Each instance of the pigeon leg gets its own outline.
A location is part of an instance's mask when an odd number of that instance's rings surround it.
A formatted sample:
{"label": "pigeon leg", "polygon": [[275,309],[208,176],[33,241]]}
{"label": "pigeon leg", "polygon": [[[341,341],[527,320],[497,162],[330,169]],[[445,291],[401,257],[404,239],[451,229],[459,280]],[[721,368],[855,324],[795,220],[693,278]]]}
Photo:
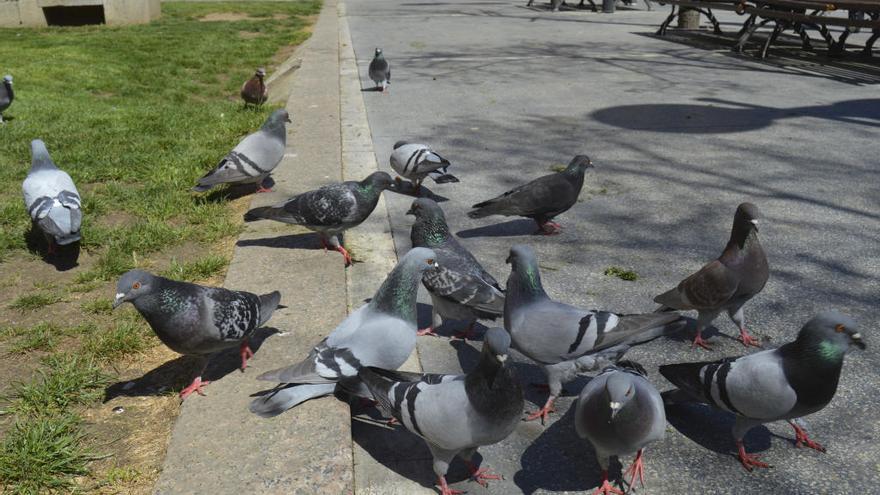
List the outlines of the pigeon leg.
{"label": "pigeon leg", "polygon": [[637,476],[638,476],[641,486],[644,487],[644,476],[643,449],[639,449],[635,458],[633,462],[630,467],[626,470],[625,474],[631,474],[630,482],[629,483],[630,487],[634,486],[635,481]]}
{"label": "pigeon leg", "polygon": [[430,335],[430,336],[439,337],[439,335],[435,333],[433,325],[432,325],[422,329],[417,330],[417,336],[421,336]]}
{"label": "pigeon leg", "polygon": [[608,470],[603,470],[601,474],[602,478],[602,483],[600,486],[592,495],[624,495],[623,491],[614,487],[608,480]]}
{"label": "pigeon leg", "polygon": [[439,480],[440,490],[441,495],[461,495],[465,493],[464,491],[456,490],[451,489],[448,485],[446,481],[444,476],[439,476]]}
{"label": "pigeon leg", "polygon": [[199,395],[205,396],[205,394],[202,390],[202,388],[210,383],[210,381],[202,381],[201,376],[197,376],[189,386],[180,391],[179,396],[181,400],[185,400],[191,393],[195,392]]}
{"label": "pigeon leg", "polygon": [[758,460],[759,455],[752,454],[748,454],[745,450],[742,440],[737,440],[736,442],[738,449],[738,457],[744,468],[748,471],[752,471],[753,467],[764,468],[768,468],[771,467],[767,464]]}
{"label": "pigeon leg", "polygon": [[265,178],[258,183],[258,186],[256,190],[256,193],[262,193],[271,192],[272,190],[271,188],[267,188],[264,186],[264,182]]}
{"label": "pigeon leg", "polygon": [[244,372],[247,366],[248,359],[254,357],[254,353],[249,346],[249,343],[247,337],[240,343],[240,354],[242,361],[241,367],[241,371]]}
{"label": "pigeon leg", "polygon": [[551,412],[555,412],[555,408],[553,406],[556,396],[550,395],[547,401],[544,406],[540,409],[530,414],[524,421],[531,421],[540,418],[541,420],[541,424],[544,425],[547,418]]}
{"label": "pigeon leg", "polygon": [[826,449],[821,445],[813,441],[808,437],[807,432],[793,421],[789,421],[789,424],[794,428],[796,435],[796,447],[801,447],[802,445],[816,450],[820,452],[826,452]]}
{"label": "pigeon leg", "polygon": [[706,350],[712,350],[708,343],[702,339],[701,335],[702,329],[698,328],[694,339],[692,345],[692,349],[698,346]]}
{"label": "pigeon leg", "polygon": [[761,347],[759,341],[751,336],[748,332],[745,326],[744,316],[742,306],[730,311],[729,309],[728,314],[730,318],[738,327],[741,333],[740,341],[747,347],[752,346]]}
{"label": "pigeon leg", "polygon": [[538,223],[539,229],[535,234],[546,235],[556,235],[561,233],[561,228],[559,225],[552,222],[543,222],[535,221]]}
{"label": "pigeon leg", "polygon": [[503,479],[501,475],[492,473],[486,468],[479,468],[470,461],[468,459],[465,463],[471,475],[471,480],[476,482],[484,487],[488,487],[488,480],[499,480]]}
{"label": "pigeon leg", "polygon": [[463,340],[475,340],[474,328],[477,320],[473,320],[464,331],[457,332],[454,336]]}
{"label": "pigeon leg", "polygon": [[744,346],[749,347],[749,346],[762,347],[759,341],[750,335],[745,327],[740,328],[741,335],[740,340]]}
{"label": "pigeon leg", "polygon": [[339,252],[343,255],[345,264],[346,268],[347,267],[352,265],[352,259],[350,255],[347,251],[343,246],[340,245],[335,247],[335,250]]}

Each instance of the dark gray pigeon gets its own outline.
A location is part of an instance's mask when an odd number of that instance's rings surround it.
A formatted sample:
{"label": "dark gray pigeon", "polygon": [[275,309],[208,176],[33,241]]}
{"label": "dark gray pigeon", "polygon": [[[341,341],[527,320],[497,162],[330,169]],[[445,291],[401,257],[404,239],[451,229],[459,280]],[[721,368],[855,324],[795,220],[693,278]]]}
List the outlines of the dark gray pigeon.
{"label": "dark gray pigeon", "polygon": [[214,168],[199,179],[197,185],[191,189],[196,192],[204,192],[220,184],[243,184],[256,183],[258,187],[257,192],[267,192],[272,190],[264,187],[263,182],[278,165],[283,158],[286,146],[286,124],[291,122],[288,112],[282,108],[273,112],[259,130],[245,137]]}
{"label": "dark gray pigeon", "polygon": [[504,294],[498,283],[480,264],[469,251],[462,246],[449,230],[442,209],[432,199],[420,198],[415,200],[407,214],[416,216],[416,220],[411,229],[411,239],[413,247],[428,247],[435,251],[440,268],[426,272],[423,276],[423,282],[432,299],[432,324],[427,328],[419,331],[419,335],[436,335],[433,328],[441,324],[440,317],[444,319],[469,320],[469,325],[466,331],[457,335],[466,338],[473,338],[473,327],[477,319],[494,319],[503,315],[504,305]]}
{"label": "dark gray pigeon", "polygon": [[641,366],[634,362],[620,361],[617,366],[608,367],[588,383],[582,390],[576,403],[575,426],[579,436],[588,440],[595,449],[602,472],[602,485],[595,493],[624,495],[622,491],[615,489],[608,480],[609,458],[636,453],[634,461],[624,474],[631,475],[628,486],[633,487],[637,476],[644,487],[643,451],[648,444],[664,438],[666,419],[663,401],[657,389],[645,378],[647,374]]}
{"label": "dark gray pigeon", "polygon": [[395,369],[403,364],[415,348],[417,327],[416,316],[416,299],[419,281],[424,271],[437,266],[435,252],[424,248],[415,248],[406,253],[378,290],[372,300],[353,312],[324,339],[316,345],[307,357],[299,363],[262,374],[257,379],[282,383],[278,387],[252,401],[249,410],[262,417],[275,416],[307,400],[331,394],[339,387],[350,394],[368,399],[373,397],[356,375],[361,366],[375,366],[387,369]]}
{"label": "dark gray pigeon", "polygon": [[746,329],[743,311],[744,304],[761,291],[769,278],[769,268],[766,256],[757,236],[759,219],[763,217],[757,207],[750,203],[742,203],[737,208],[729,241],[719,258],[709,263],[679,283],[677,287],[655,297],[654,301],[662,305],[658,310],[698,310],[696,336],[692,345],[710,349],[701,336],[702,330],[711,323],[724,310],[740,330],[742,344],[760,347],[758,340],[752,338]]}
{"label": "dark gray pigeon", "polygon": [[[426,177],[431,177],[434,182],[440,184],[454,182],[460,182],[458,178],[448,173],[450,162],[432,150],[428,145],[415,143],[408,143],[404,141],[399,141],[393,145],[393,151],[390,157],[390,164],[393,170],[403,177],[410,180],[414,185],[416,192],[420,189],[421,184]],[[398,176],[397,181],[401,181]]]}
{"label": "dark gray pigeon", "polygon": [[343,232],[358,225],[368,218],[375,208],[383,190],[396,189],[391,178],[386,172],[374,172],[360,182],[348,181],[329,185],[300,194],[273,206],[253,208],[244,215],[245,221],[268,219],[290,224],[301,225],[318,233],[319,239],[324,249],[331,247],[343,255],[346,267],[352,264],[352,260],[348,252],[341,244],[338,236]]}
{"label": "dark gray pigeon", "polygon": [[603,311],[582,309],[552,300],[543,289],[536,257],[530,247],[518,245],[511,248],[507,262],[513,266],[507,282],[504,313],[505,327],[511,334],[514,348],[537,363],[547,375],[550,394],[545,405],[526,419],[530,420],[541,418],[542,423],[553,409],[553,403],[561,392],[564,383],[587,371],[598,371],[605,364],[616,361],[631,347],[683,328],[686,322],[676,313],[655,313],[626,315]]}
{"label": "dark gray pigeon", "polygon": [[845,353],[853,346],[866,347],[853,319],[834,311],[823,311],[806,323],[795,340],[774,350],[768,350],[745,356],[728,358],[717,361],[663,365],[659,369],[660,373],[678,388],[661,394],[667,404],[696,401],[708,404],[717,409],[734,413],[736,418],[732,433],[738,449],[738,457],[744,468],[751,471],[753,467],[770,467],[759,460],[757,455],[747,454],[742,439],[749,430],[762,424],[786,419],[795,430],[797,447],[803,445],[824,452],[824,448],[809,438],[804,430],[794,420],[821,410],[831,401],[836,392]]}
{"label": "dark gray pigeon", "polygon": [[55,254],[56,246],[62,246],[74,243],[81,239],[80,231],[82,218],[81,199],[72,179],[67,173],[59,169],[53,162],[43,141],[36,139],[31,142],[32,166],[22,185],[24,197],[25,206],[35,225],[40,228],[47,240],[49,254]]}
{"label": "dark gray pigeon", "polygon": [[383,93],[391,81],[391,76],[390,65],[385,59],[381,48],[376,48],[373,60],[371,62],[368,69],[368,73],[371,80],[376,84],[375,88],[380,88]]}
{"label": "dark gray pigeon", "polygon": [[[276,291],[260,296],[249,292],[235,291],[172,280],[140,270],[132,270],[122,275],[117,284],[117,292],[113,304],[114,309],[125,302],[131,302],[148,323],[162,342],[172,350],[184,355],[206,356],[233,347],[239,346],[242,361],[241,370],[245,369],[249,358],[254,355],[249,346],[249,339],[257,329],[268,321],[280,302],[280,293]],[[203,395],[202,387],[210,382],[200,380],[204,366],[192,383],[179,393],[182,400],[194,392]]]}
{"label": "dark gray pigeon", "polygon": [[433,469],[438,478],[441,494],[449,495],[461,492],[450,489],[445,478],[450,463],[457,454],[465,461],[475,482],[487,487],[487,480],[500,479],[498,475],[492,474],[485,468],[479,468],[470,460],[480,446],[495,444],[507,438],[519,423],[523,405],[523,393],[513,369],[508,363],[510,338],[502,328],[492,328],[486,332],[480,359],[475,369],[465,375],[443,375],[394,372],[370,367],[361,369],[359,375],[385,412],[393,417],[411,432],[425,440],[433,457]]}
{"label": "dark gray pigeon", "polygon": [[13,83],[13,79],[11,75],[6,75],[3,79],[3,83],[0,87],[0,123],[4,123],[2,114],[12,103],[14,99]]}
{"label": "dark gray pigeon", "polygon": [[249,105],[259,106],[266,102],[268,98],[268,89],[264,80],[266,73],[265,68],[258,68],[252,77],[243,84],[239,94],[245,103],[245,107]]}
{"label": "dark gray pigeon", "polygon": [[571,208],[576,202],[583,186],[585,170],[594,166],[587,155],[579,155],[574,157],[567,167],[560,172],[540,177],[490,200],[473,205],[474,209],[467,214],[471,218],[481,218],[492,215],[519,216],[533,219],[539,225],[539,233],[546,235],[558,234],[562,227],[551,219]]}

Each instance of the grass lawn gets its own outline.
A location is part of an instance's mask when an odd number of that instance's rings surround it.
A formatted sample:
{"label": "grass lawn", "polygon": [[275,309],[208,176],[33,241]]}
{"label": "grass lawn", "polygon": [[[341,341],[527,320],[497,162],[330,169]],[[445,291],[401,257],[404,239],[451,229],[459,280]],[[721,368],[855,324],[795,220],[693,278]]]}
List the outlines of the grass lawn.
{"label": "grass lawn", "polygon": [[[0,29],[0,73],[15,76],[15,102],[4,114],[9,123],[0,127],[0,290],[0,410],[0,484],[4,493],[87,492],[112,493],[147,493],[154,482],[178,404],[173,392],[191,378],[185,362],[168,366],[175,355],[163,348],[133,308],[110,311],[117,275],[138,266],[176,278],[220,283],[247,199],[230,200],[225,194],[195,195],[188,189],[244,135],[256,129],[273,109],[243,110],[237,94],[241,84],[260,65],[271,73],[293,46],[305,40],[321,2],[317,0],[285,2],[163,3],[161,20],[142,26],[27,29]],[[30,166],[29,142],[37,137],[45,141],[56,164],[72,176],[82,196],[84,210],[82,251],[75,267],[60,271],[45,261],[34,243],[20,188]],[[106,403],[108,386],[146,377],[162,384],[155,393],[132,397],[125,394]],[[128,411],[118,419],[106,414],[118,404]]]}

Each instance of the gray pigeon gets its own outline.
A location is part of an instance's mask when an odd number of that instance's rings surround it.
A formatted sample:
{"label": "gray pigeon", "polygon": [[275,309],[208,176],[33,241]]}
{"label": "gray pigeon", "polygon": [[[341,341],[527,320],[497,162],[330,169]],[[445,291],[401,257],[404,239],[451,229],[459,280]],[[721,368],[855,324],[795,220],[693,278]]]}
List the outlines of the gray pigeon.
{"label": "gray pigeon", "polygon": [[508,363],[510,338],[502,328],[492,328],[486,333],[480,359],[475,369],[465,375],[443,375],[394,372],[370,367],[360,369],[359,376],[379,403],[381,408],[412,432],[425,440],[433,457],[433,469],[438,478],[442,495],[461,493],[450,489],[445,478],[449,465],[457,454],[465,461],[475,482],[487,487],[487,480],[500,479],[498,475],[492,474],[485,468],[479,468],[470,461],[478,447],[502,441],[512,433],[519,422],[523,406],[523,393],[513,369]]}
{"label": "gray pigeon", "polygon": [[481,218],[492,215],[519,216],[533,219],[539,226],[539,233],[546,235],[558,234],[561,230],[561,226],[551,220],[556,216],[570,209],[576,202],[583,186],[585,170],[594,166],[587,155],[579,155],[574,157],[567,167],[560,172],[540,177],[490,200],[473,205],[474,209],[467,214],[471,218]]}
{"label": "gray pigeon", "polygon": [[602,485],[595,493],[624,495],[622,491],[615,489],[608,480],[609,458],[635,453],[636,457],[625,473],[631,475],[629,486],[633,487],[637,476],[644,487],[643,450],[649,443],[662,439],[665,433],[666,419],[663,401],[659,392],[646,378],[647,374],[641,366],[634,362],[620,361],[617,366],[608,367],[583,388],[576,403],[575,426],[579,436],[588,440],[595,449],[602,472]]}
{"label": "gray pigeon", "polygon": [[391,178],[386,172],[374,172],[360,182],[348,181],[329,185],[300,194],[273,206],[252,208],[244,216],[245,221],[268,219],[290,224],[301,225],[318,233],[321,244],[324,249],[331,247],[343,255],[346,267],[352,264],[352,260],[348,252],[340,243],[339,234],[358,225],[368,218],[375,208],[382,192],[386,189],[396,189]]}
{"label": "gray pigeon", "polygon": [[729,241],[719,258],[709,263],[679,283],[677,287],[655,297],[654,302],[662,305],[658,311],[669,309],[698,311],[696,335],[692,345],[710,349],[701,336],[702,330],[712,322],[724,310],[740,330],[742,343],[747,346],[751,345],[760,347],[759,342],[746,331],[743,310],[744,304],[761,291],[769,278],[769,270],[767,258],[757,236],[759,219],[763,217],[757,207],[750,203],[742,203],[737,208]]}
{"label": "gray pigeon", "polygon": [[245,103],[245,107],[250,104],[251,105],[259,106],[266,102],[268,98],[268,89],[264,81],[266,73],[264,68],[258,68],[252,77],[243,84],[239,94]]}
{"label": "gray pigeon", "polygon": [[376,84],[375,88],[380,88],[383,93],[391,81],[391,76],[390,65],[385,59],[381,48],[376,48],[373,60],[371,62],[368,69],[368,73],[371,80]]}
{"label": "gray pigeon", "polygon": [[0,123],[4,123],[2,114],[12,103],[14,99],[13,83],[13,79],[11,75],[6,75],[3,79],[3,83],[0,87]]}
{"label": "gray pigeon", "polygon": [[423,282],[432,299],[432,324],[427,328],[419,331],[419,335],[434,334],[434,327],[441,325],[440,317],[447,319],[470,320],[467,331],[457,334],[466,338],[473,338],[473,327],[477,319],[494,319],[503,315],[504,305],[504,294],[498,283],[480,264],[469,251],[462,246],[449,230],[442,209],[432,199],[420,198],[415,200],[407,214],[413,215],[417,218],[411,229],[411,239],[413,247],[428,247],[435,251],[440,268],[426,272],[423,276]]}
{"label": "gray pigeon", "polygon": [[686,322],[676,313],[657,313],[626,315],[603,311],[582,309],[552,300],[543,289],[537,261],[532,249],[521,244],[511,248],[507,262],[512,264],[512,271],[507,281],[504,314],[505,328],[510,332],[514,348],[538,364],[547,375],[550,394],[546,403],[541,409],[529,416],[527,420],[541,418],[542,423],[553,409],[553,403],[561,392],[563,383],[573,379],[582,372],[600,370],[603,364],[616,361],[631,347],[683,328]]}
{"label": "gray pigeon", "polygon": [[[167,279],[141,270],[132,270],[122,275],[117,284],[117,292],[113,304],[114,309],[125,302],[131,302],[148,323],[162,342],[172,350],[184,355],[206,356],[235,346],[239,347],[242,361],[241,370],[245,369],[249,358],[254,355],[249,346],[249,339],[257,329],[268,321],[280,303],[280,293],[276,291],[260,296],[249,292],[229,290],[217,287],[210,287]],[[200,380],[204,366],[192,383],[179,393],[182,400],[194,392],[203,395],[202,387],[210,382]]]}
{"label": "gray pigeon", "polygon": [[70,176],[55,165],[43,141],[36,139],[31,142],[32,166],[22,185],[24,197],[25,206],[34,223],[42,230],[47,241],[49,254],[56,253],[56,245],[61,246],[71,244],[81,239],[80,231],[82,218],[81,198]]}
{"label": "gray pigeon", "polygon": [[770,467],[755,455],[746,453],[743,443],[744,436],[751,429],[762,424],[786,419],[795,430],[797,447],[803,445],[824,452],[825,448],[808,438],[806,431],[793,420],[820,411],[831,401],[837,389],[845,353],[853,346],[866,349],[854,320],[835,311],[823,311],[807,322],[800,331],[796,340],[773,350],[768,350],[741,357],[732,357],[716,361],[662,365],[659,372],[679,389],[662,393],[665,403],[702,402],[721,410],[734,413],[736,418],[732,433],[738,449],[738,457],[744,468],[751,471],[753,467]]}
{"label": "gray pigeon", "polygon": [[458,178],[447,172],[450,162],[432,150],[428,145],[415,143],[408,143],[404,141],[399,141],[393,145],[393,151],[390,157],[390,164],[393,170],[403,177],[413,182],[416,191],[418,191],[424,179],[430,176],[434,182],[440,184],[454,182],[460,182]]}
{"label": "gray pigeon", "polygon": [[262,417],[275,416],[307,400],[331,394],[339,387],[352,395],[368,399],[373,397],[356,375],[361,366],[375,366],[387,369],[395,369],[403,364],[415,348],[417,324],[416,319],[416,300],[419,282],[423,272],[437,266],[434,252],[425,248],[415,248],[406,253],[378,290],[372,300],[353,312],[324,339],[314,347],[308,356],[299,363],[262,374],[257,379],[282,383],[278,387],[251,402],[250,411]]}
{"label": "gray pigeon", "polygon": [[258,184],[257,192],[267,192],[271,190],[264,187],[263,182],[282,160],[286,146],[286,124],[291,122],[288,112],[282,108],[273,112],[259,130],[245,137],[214,168],[199,179],[197,185],[191,189],[196,192],[204,192],[220,184],[243,184],[254,183]]}

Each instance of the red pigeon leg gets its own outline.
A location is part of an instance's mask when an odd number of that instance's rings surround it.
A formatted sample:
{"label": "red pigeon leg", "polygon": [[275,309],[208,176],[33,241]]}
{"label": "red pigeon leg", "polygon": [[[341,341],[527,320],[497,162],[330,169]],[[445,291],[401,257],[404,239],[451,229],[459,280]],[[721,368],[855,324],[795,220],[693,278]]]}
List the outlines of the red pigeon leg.
{"label": "red pigeon leg", "polygon": [[191,393],[195,392],[199,395],[203,396],[207,395],[202,391],[202,388],[210,383],[210,381],[202,381],[201,376],[197,376],[189,386],[180,391],[179,396],[181,400],[185,400]]}
{"label": "red pigeon leg", "polygon": [[748,454],[745,450],[742,440],[737,440],[736,442],[738,449],[738,457],[744,468],[748,471],[752,471],[754,467],[763,468],[768,468],[771,467],[767,464],[758,460],[759,456],[754,454]]}
{"label": "red pigeon leg", "polygon": [[701,334],[702,330],[698,328],[696,335],[692,344],[692,349],[698,346],[706,350],[712,350],[706,341],[702,339]]}
{"label": "red pigeon leg", "polygon": [[417,332],[417,336],[424,336],[428,335],[436,337],[439,337],[439,335],[435,333],[434,328],[433,326],[428,326],[428,327],[421,329],[420,328]]}
{"label": "red pigeon leg", "polygon": [[465,461],[471,475],[471,479],[484,487],[488,487],[488,480],[499,480],[503,479],[502,476],[491,472],[486,468],[479,468],[470,461]]}
{"label": "red pigeon leg", "polygon": [[602,483],[600,486],[592,495],[624,495],[623,491],[614,487],[608,480],[608,470],[603,470],[601,474],[602,478]]}
{"label": "red pigeon leg", "polygon": [[248,360],[255,356],[249,345],[247,337],[240,343],[240,353],[242,361],[241,368],[242,373],[246,369]]}
{"label": "red pigeon leg", "polygon": [[531,421],[540,418],[541,420],[541,425],[545,424],[545,421],[551,412],[555,412],[555,408],[553,406],[556,396],[555,398],[552,394],[548,399],[544,406],[540,409],[530,414],[524,421]]}
{"label": "red pigeon leg", "polygon": [[625,472],[626,475],[631,475],[629,486],[633,487],[637,476],[643,488],[645,486],[644,477],[643,449],[639,449],[635,458],[632,464]]}
{"label": "red pigeon leg", "polygon": [[740,328],[741,335],[740,340],[744,346],[749,347],[749,346],[762,347],[759,341],[750,335],[746,328]]}
{"label": "red pigeon leg", "polygon": [[336,247],[335,246],[335,250],[339,252],[343,255],[345,264],[346,268],[347,267],[352,265],[352,259],[350,255],[346,249],[342,246],[340,245]]}
{"label": "red pigeon leg", "polygon": [[789,424],[794,428],[796,435],[796,447],[807,446],[805,447],[811,448],[824,453],[826,450],[823,446],[811,440],[808,436],[806,431],[799,426],[793,421],[789,421]]}
{"label": "red pigeon leg", "polygon": [[451,489],[448,485],[446,481],[444,476],[439,476],[440,491],[441,495],[461,495],[465,493],[464,491],[456,490]]}

